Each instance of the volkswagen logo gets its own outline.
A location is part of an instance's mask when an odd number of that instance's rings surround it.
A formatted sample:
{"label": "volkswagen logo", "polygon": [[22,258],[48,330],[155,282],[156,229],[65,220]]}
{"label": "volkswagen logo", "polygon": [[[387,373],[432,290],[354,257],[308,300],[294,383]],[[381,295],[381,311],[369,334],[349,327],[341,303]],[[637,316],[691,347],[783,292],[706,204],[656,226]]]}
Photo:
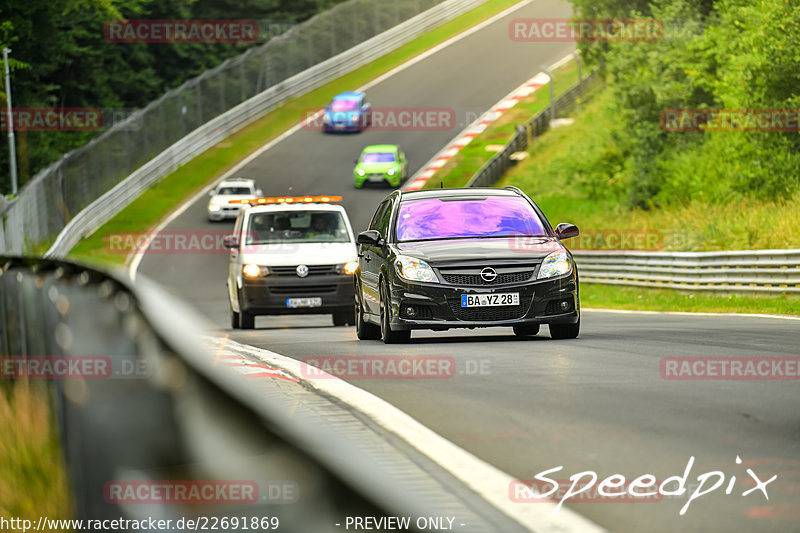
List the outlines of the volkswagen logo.
{"label": "volkswagen logo", "polygon": [[307,276],[309,272],[309,270],[308,266],[304,265],[300,265],[296,268],[296,272],[299,277],[303,278]]}
{"label": "volkswagen logo", "polygon": [[480,275],[482,279],[486,282],[493,282],[497,277],[497,273],[494,268],[489,267],[485,267],[485,268],[481,270]]}

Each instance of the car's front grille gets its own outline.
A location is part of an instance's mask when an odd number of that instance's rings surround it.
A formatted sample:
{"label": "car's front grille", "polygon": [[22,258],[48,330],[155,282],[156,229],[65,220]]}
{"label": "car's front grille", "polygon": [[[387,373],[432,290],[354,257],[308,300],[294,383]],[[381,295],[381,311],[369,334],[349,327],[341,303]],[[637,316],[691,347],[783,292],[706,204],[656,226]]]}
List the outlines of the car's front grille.
{"label": "car's front grille", "polygon": [[[335,274],[335,265],[308,265],[308,276],[325,275]],[[296,273],[297,266],[275,266],[273,267],[269,267],[271,274],[277,276],[293,276],[297,277],[297,271]]]}
{"label": "car's front grille", "polygon": [[337,289],[336,285],[308,285],[286,286],[277,285],[279,286],[272,286],[268,289],[274,294],[285,295],[293,295],[306,294],[313,295],[330,293],[334,293]]}
{"label": "car's front grille", "polygon": [[525,316],[530,306],[531,300],[531,296],[526,296],[520,295],[520,305],[512,306],[497,306],[475,307],[465,308],[461,307],[461,298],[456,298],[448,299],[448,303],[456,319],[463,321],[495,321],[519,319]]}
{"label": "car's front grille", "polygon": [[439,270],[446,283],[462,286],[482,286],[524,282],[532,278],[535,270],[519,270],[505,271],[499,267],[497,270],[497,276],[493,281],[487,282],[481,277],[479,268],[472,272],[468,272],[463,269],[453,270]]}

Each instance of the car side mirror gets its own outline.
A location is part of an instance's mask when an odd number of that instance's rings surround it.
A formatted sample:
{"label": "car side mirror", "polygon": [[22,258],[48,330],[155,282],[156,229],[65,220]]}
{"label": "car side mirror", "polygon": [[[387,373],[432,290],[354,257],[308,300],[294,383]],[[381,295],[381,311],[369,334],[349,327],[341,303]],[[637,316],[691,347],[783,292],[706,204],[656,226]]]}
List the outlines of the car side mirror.
{"label": "car side mirror", "polygon": [[263,191],[260,189],[256,189],[255,194],[258,197],[262,197],[263,195]]}
{"label": "car side mirror", "polygon": [[233,249],[238,248],[240,244],[240,240],[238,235],[228,235],[223,238],[223,246],[228,249]]}
{"label": "car side mirror", "polygon": [[368,230],[362,232],[358,234],[357,239],[357,243],[360,244],[372,246],[378,246],[382,240],[380,232],[376,230]]}
{"label": "car side mirror", "polygon": [[559,223],[555,229],[555,233],[559,240],[562,240],[579,236],[579,231],[578,227],[572,224],[568,223]]}
{"label": "car side mirror", "polygon": [[213,189],[208,192],[208,196],[214,196],[215,190]]}

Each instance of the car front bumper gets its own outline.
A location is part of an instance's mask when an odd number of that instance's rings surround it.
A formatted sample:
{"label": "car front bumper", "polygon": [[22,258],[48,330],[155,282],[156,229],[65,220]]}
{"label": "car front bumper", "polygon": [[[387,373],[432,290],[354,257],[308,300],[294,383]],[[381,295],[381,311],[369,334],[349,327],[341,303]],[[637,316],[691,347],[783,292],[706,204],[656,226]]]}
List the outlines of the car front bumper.
{"label": "car front bumper", "polygon": [[[391,288],[392,317],[391,326],[395,330],[466,328],[543,324],[571,324],[579,321],[580,311],[577,276],[574,272],[569,275],[558,278],[531,281],[487,287],[462,287],[440,283],[416,283],[398,279],[393,280]],[[520,305],[461,308],[461,295],[513,293],[520,295]],[[566,310],[561,307],[561,302],[566,302]]]}
{"label": "car front bumper", "polygon": [[343,122],[327,123],[323,124],[323,130],[327,132],[345,132],[362,131],[362,125],[360,121],[353,123],[347,122]]}
{"label": "car front bumper", "polygon": [[375,172],[371,173],[367,172],[365,175],[361,176],[354,172],[354,185],[359,188],[368,183],[379,184],[384,183],[388,183],[390,186],[395,187],[399,186],[401,180],[401,176],[400,172],[390,175],[384,172],[379,173]]}
{"label": "car front bumper", "polygon": [[[309,314],[325,314],[344,311],[352,311],[354,304],[353,276],[345,274],[338,275],[311,276],[304,278],[293,276],[271,276],[255,279],[243,279],[243,284],[239,296],[239,306],[242,311],[258,315]],[[321,298],[321,306],[292,308],[287,305],[287,300],[299,298]]]}
{"label": "car front bumper", "polygon": [[209,220],[215,221],[219,221],[229,219],[234,219],[238,216],[239,208],[231,208],[225,207],[218,211],[207,210]]}

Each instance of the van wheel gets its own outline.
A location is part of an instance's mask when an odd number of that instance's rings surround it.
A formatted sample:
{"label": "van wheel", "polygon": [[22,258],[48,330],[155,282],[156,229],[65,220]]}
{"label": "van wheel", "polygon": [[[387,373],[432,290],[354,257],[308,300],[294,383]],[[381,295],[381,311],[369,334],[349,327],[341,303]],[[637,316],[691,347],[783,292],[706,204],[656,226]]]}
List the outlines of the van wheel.
{"label": "van wheel", "polygon": [[249,313],[242,311],[240,317],[240,325],[241,329],[245,330],[254,329],[254,325],[255,317],[252,313]]}
{"label": "van wheel", "polygon": [[239,329],[240,327],[240,314],[232,311],[231,314],[231,325],[232,329]]}

